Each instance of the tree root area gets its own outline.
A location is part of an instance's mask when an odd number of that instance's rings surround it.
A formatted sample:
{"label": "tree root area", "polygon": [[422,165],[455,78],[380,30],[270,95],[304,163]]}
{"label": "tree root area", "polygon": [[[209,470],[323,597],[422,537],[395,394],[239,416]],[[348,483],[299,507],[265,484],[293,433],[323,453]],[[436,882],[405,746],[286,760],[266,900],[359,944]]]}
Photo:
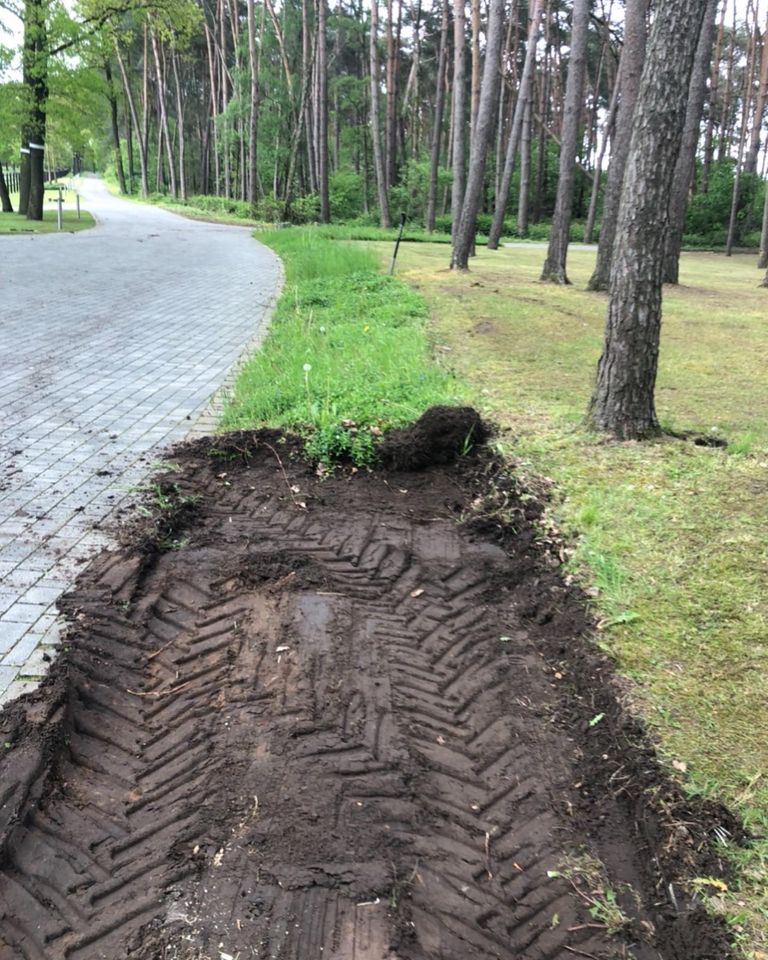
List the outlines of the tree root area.
{"label": "tree root area", "polygon": [[739,839],[739,827],[724,809],[687,799],[659,766],[642,730],[624,708],[610,664],[593,650],[583,598],[562,582],[555,559],[536,534],[541,507],[485,448],[431,465],[408,463],[408,437],[399,435],[394,467],[320,477],[301,455],[301,443],[270,430],[200,440],[174,450],[176,514],[164,503],[151,527],[133,532],[130,543],[93,561],[64,602],[69,624],[63,653],[40,690],[17,701],[0,715],[0,960],[466,960],[723,959],[731,954],[723,929],[685,892],[687,878],[722,874],[714,834]]}

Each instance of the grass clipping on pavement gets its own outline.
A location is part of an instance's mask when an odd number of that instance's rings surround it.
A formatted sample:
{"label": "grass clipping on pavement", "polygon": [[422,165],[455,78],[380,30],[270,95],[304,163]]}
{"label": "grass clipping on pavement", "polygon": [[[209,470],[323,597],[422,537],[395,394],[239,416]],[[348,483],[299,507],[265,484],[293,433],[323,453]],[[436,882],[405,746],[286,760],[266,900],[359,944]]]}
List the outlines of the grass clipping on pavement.
{"label": "grass clipping on pavement", "polygon": [[432,360],[426,333],[427,310],[421,295],[397,279],[380,274],[377,257],[365,249],[332,242],[319,229],[308,227],[259,232],[256,237],[280,254],[286,271],[285,285],[263,346],[241,369],[221,424],[227,430],[268,424],[304,434],[310,456],[326,465],[345,458],[361,466],[374,460],[376,438],[386,429],[413,421],[431,404],[460,402],[461,389],[450,373]]}

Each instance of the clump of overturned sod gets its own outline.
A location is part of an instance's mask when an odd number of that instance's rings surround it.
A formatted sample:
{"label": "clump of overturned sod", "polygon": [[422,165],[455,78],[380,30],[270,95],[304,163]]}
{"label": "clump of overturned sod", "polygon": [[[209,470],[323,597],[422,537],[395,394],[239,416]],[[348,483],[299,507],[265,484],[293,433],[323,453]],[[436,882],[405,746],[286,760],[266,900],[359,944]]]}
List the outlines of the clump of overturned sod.
{"label": "clump of overturned sod", "polygon": [[429,405],[457,403],[462,393],[452,374],[432,361],[425,330],[427,311],[422,297],[397,279],[380,275],[376,258],[369,251],[332,242],[315,228],[293,228],[259,233],[258,237],[282,256],[287,281],[262,348],[243,366],[221,423],[225,430],[267,425],[297,431],[306,437],[309,455],[326,464],[347,458],[360,465],[375,458],[375,441],[380,432],[414,421]]}

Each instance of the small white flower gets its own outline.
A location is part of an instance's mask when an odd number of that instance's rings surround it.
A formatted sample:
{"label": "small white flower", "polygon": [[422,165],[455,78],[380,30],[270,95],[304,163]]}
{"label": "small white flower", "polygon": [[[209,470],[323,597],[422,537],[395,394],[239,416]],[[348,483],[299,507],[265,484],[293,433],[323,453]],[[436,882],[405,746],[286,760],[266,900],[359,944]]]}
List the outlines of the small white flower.
{"label": "small white flower", "polygon": [[306,363],[302,366],[305,373],[306,373],[310,372],[312,368],[310,363]]}
{"label": "small white flower", "polygon": [[321,333],[325,333],[326,332],[326,328],[324,325],[320,325],[319,330]]}

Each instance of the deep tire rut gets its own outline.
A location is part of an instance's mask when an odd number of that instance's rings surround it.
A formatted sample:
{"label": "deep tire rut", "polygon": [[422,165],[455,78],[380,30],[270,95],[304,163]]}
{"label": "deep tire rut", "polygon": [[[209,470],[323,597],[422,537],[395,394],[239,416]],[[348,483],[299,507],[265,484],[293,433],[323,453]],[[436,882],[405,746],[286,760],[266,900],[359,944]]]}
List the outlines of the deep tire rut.
{"label": "deep tire rut", "polygon": [[[442,475],[317,483],[303,466],[293,466],[291,479],[315,491],[305,510],[286,490],[282,470],[263,448],[251,463],[214,473],[198,447],[189,486],[208,497],[186,540],[150,561],[129,548],[95,562],[68,603],[72,621],[66,664],[19,723],[14,789],[3,807],[4,868],[0,877],[0,960],[197,960],[230,957],[360,960],[571,960],[575,957],[667,957],[635,936],[615,937],[590,912],[590,890],[565,870],[566,860],[597,853],[572,816],[579,775],[576,746],[555,722],[558,697],[513,596],[522,571],[501,548],[472,536],[448,515],[460,497]],[[637,888],[621,898],[632,920],[646,920],[647,889]],[[626,836],[630,875],[646,854]]]}

